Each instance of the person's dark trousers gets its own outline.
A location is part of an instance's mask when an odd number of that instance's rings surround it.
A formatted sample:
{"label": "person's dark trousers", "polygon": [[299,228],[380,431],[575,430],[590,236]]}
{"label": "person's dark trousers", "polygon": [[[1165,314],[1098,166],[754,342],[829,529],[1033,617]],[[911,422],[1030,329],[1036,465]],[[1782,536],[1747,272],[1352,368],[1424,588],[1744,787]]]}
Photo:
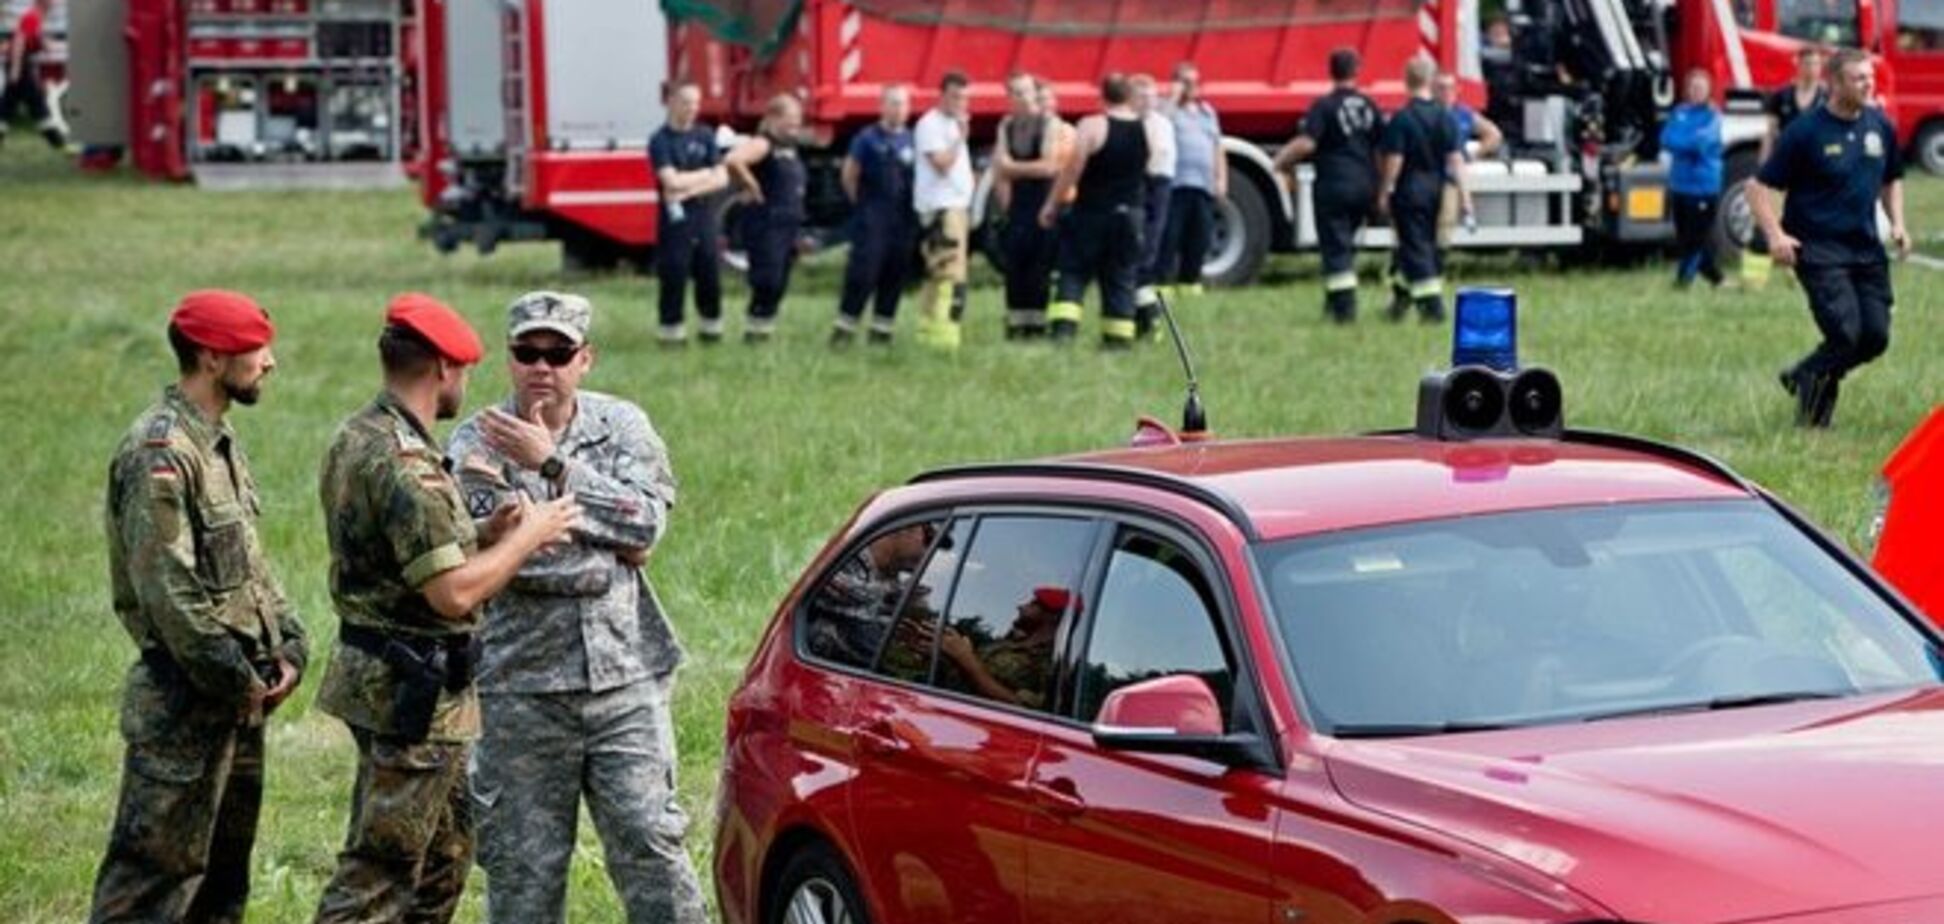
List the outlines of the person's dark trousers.
{"label": "person's dark trousers", "polygon": [[692,280],[694,286],[696,307],[705,337],[720,335],[722,309],[719,242],[716,221],[702,216],[710,212],[704,203],[691,202],[684,221],[669,223],[664,215],[656,256],[660,334],[664,340],[679,341],[684,336],[683,323],[687,290]]}
{"label": "person's dark trousers", "polygon": [[747,280],[751,291],[746,332],[757,338],[765,337],[772,331],[794,267],[799,226],[797,221],[782,219],[751,221],[744,230],[749,262]]}
{"label": "person's dark trousers", "polygon": [[1040,227],[1037,217],[1045,197],[1017,196],[1008,209],[1002,241],[1006,261],[1005,292],[1007,309],[1006,334],[1009,339],[1033,338],[1043,334],[1047,326],[1047,310],[1051,295],[1052,277],[1059,251],[1057,230]]}
{"label": "person's dark trousers", "polygon": [[1392,196],[1390,206],[1396,239],[1392,265],[1392,285],[1394,296],[1390,313],[1391,320],[1401,320],[1414,305],[1424,321],[1435,321],[1443,319],[1441,264],[1442,259],[1437,240],[1437,221],[1441,202],[1438,192],[1425,196],[1412,196],[1401,193]]}
{"label": "person's dark trousers", "polygon": [[1113,209],[1075,209],[1068,214],[1061,225],[1060,269],[1056,299],[1047,313],[1056,339],[1069,339],[1077,332],[1085,290],[1089,282],[1098,282],[1102,295],[1102,345],[1110,349],[1131,346],[1136,335],[1135,296],[1142,245],[1143,216],[1139,207],[1122,207]]}
{"label": "person's dark trousers", "polygon": [[868,302],[873,308],[872,332],[888,336],[894,329],[899,301],[910,270],[910,245],[917,232],[914,212],[908,207],[893,206],[889,207],[861,207],[854,213],[851,225],[851,245],[839,308],[838,329],[854,332]]}
{"label": "person's dark trousers", "polygon": [[[54,122],[44,89],[39,80],[29,77],[17,81],[5,83],[4,89],[0,89],[0,138],[4,138],[10,123],[19,109],[24,106],[51,147],[59,148],[65,145],[66,139]],[[27,72],[32,75],[37,67],[31,60],[27,65]]]}
{"label": "person's dark trousers", "polygon": [[1822,342],[1783,376],[1783,383],[1798,399],[1798,424],[1823,427],[1831,425],[1841,380],[1851,372],[1881,355],[1888,348],[1893,297],[1887,260],[1855,264],[1797,264],[1796,275],[1807,296],[1812,316],[1823,337]]}
{"label": "person's dark trousers", "polygon": [[1723,284],[1723,274],[1717,266],[1711,244],[1712,232],[1716,216],[1716,197],[1690,195],[1675,193],[1670,196],[1677,237],[1677,250],[1679,257],[1676,282],[1683,286],[1691,284],[1697,273],[1713,285]]}
{"label": "person's dark trousers", "polygon": [[1372,197],[1367,189],[1346,189],[1334,195],[1318,187],[1319,191],[1314,208],[1325,294],[1325,313],[1333,321],[1344,323],[1354,320],[1357,312],[1356,238],[1367,218]]}
{"label": "person's dark trousers", "polygon": [[1209,191],[1191,187],[1175,187],[1171,192],[1166,225],[1162,236],[1157,266],[1157,281],[1174,283],[1181,286],[1199,285],[1212,236],[1214,201]]}
{"label": "person's dark trousers", "polygon": [[1160,280],[1161,241],[1167,225],[1172,186],[1171,177],[1146,176],[1140,228],[1141,242],[1136,269],[1135,316],[1138,336],[1145,337],[1155,330],[1155,322],[1158,317],[1158,295],[1154,287]]}

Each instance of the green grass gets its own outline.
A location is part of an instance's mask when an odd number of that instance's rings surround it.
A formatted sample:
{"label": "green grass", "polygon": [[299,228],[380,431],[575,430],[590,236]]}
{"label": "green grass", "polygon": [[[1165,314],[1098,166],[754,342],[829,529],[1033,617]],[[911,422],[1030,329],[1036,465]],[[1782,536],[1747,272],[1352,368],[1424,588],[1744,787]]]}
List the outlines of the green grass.
{"label": "green grass", "polygon": [[[121,749],[116,730],[118,688],[133,651],[109,609],[99,511],[106,459],[121,430],[173,374],[161,333],[167,309],[188,288],[226,285],[256,294],[280,324],[279,367],[261,404],[233,415],[267,497],[262,526],[273,562],[321,643],[333,634],[314,474],[331,429],[377,388],[372,343],[384,301],[399,290],[425,289],[462,308],[493,343],[507,302],[527,288],[569,287],[595,299],[600,361],[588,384],[643,403],[668,441],[683,489],[673,531],[652,573],[693,656],[677,692],[684,797],[697,821],[692,843],[699,865],[706,858],[724,701],[780,595],[829,534],[869,492],[936,464],[1071,452],[1121,443],[1140,412],[1173,419],[1182,394],[1172,354],[1158,347],[1123,357],[1002,344],[998,288],[974,289],[966,348],[953,358],[924,355],[908,342],[891,351],[828,352],[821,342],[834,307],[835,263],[816,260],[787,302],[779,342],[754,352],[737,344],[670,354],[653,346],[652,283],[625,275],[563,281],[553,247],[514,247],[492,257],[435,255],[413,238],[417,203],[407,193],[217,194],[117,177],[82,177],[23,139],[0,154],[0,365],[6,372],[7,489],[0,494],[0,607],[7,638],[0,665],[0,921],[51,922],[80,919],[111,818]],[[1711,451],[1787,497],[1854,545],[1865,542],[1875,468],[1944,390],[1936,349],[1944,330],[1942,275],[1917,266],[1898,267],[1898,324],[1891,353],[1852,380],[1834,432],[1798,432],[1773,374],[1815,340],[1798,291],[1779,275],[1764,292],[1673,292],[1668,269],[1520,271],[1504,260],[1458,264],[1460,281],[1515,283],[1522,295],[1524,356],[1561,371],[1574,425],[1640,432]],[[1314,258],[1279,258],[1264,287],[1214,294],[1184,306],[1183,323],[1199,358],[1214,427],[1225,436],[1344,432],[1408,424],[1418,376],[1445,358],[1447,330],[1373,322],[1338,330],[1320,322]],[[273,722],[267,803],[256,858],[254,920],[307,920],[342,836],[353,751],[339,724],[308,709],[312,684]],[[572,921],[620,921],[591,832],[584,831],[570,896]],[[1910,209],[1921,236],[1944,210],[1944,182],[1916,181]],[[490,361],[475,379],[472,407],[503,393],[505,369]],[[463,919],[478,918],[476,887]]]}

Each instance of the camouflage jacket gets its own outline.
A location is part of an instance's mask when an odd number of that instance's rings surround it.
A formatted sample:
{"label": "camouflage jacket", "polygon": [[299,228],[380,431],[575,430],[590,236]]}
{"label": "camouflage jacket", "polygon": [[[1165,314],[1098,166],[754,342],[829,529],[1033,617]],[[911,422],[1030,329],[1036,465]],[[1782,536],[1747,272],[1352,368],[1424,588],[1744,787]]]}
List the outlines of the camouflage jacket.
{"label": "camouflage jacket", "polygon": [[[504,458],[483,441],[476,415],[456,428],[448,449],[448,465],[458,472],[470,515],[481,521],[518,492],[542,501],[571,491],[583,508],[583,519],[572,543],[536,554],[486,607],[479,685],[484,692],[539,693],[606,690],[670,672],[684,656],[655,594],[641,570],[621,560],[618,553],[645,551],[661,539],[677,490],[664,445],[643,411],[628,401],[581,390],[573,419],[556,447],[567,468],[557,484]],[[516,414],[510,400],[501,409]]]}
{"label": "camouflage jacket", "polygon": [[228,424],[213,424],[173,385],[158,402],[137,418],[120,442],[111,463],[105,508],[114,611],[138,647],[163,651],[202,696],[225,705],[242,706],[261,680],[251,662],[265,662],[280,654],[301,671],[307,659],[306,633],[266,561],[254,526],[261,504],[248,463]]}
{"label": "camouflage jacket", "polygon": [[[460,566],[476,551],[475,529],[462,504],[456,480],[445,467],[437,439],[387,392],[342,425],[324,457],[319,484],[331,553],[330,586],[333,606],[341,622],[400,636],[439,638],[476,631],[477,617],[451,621],[439,616],[419,590],[431,577]],[[339,640],[320,686],[317,707],[353,726],[382,734],[396,734],[390,713],[395,684],[390,670],[380,658]],[[429,741],[461,741],[478,735],[478,709],[475,689],[469,686],[457,693],[443,692],[433,717]]]}

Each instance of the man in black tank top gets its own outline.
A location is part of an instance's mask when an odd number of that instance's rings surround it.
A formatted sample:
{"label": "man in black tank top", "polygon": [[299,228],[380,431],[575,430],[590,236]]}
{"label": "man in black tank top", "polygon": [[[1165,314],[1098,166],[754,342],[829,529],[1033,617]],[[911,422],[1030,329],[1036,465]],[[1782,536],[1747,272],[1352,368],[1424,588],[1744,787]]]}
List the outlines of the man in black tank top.
{"label": "man in black tank top", "polygon": [[1379,201],[1388,207],[1396,239],[1392,263],[1393,298],[1389,312],[1389,320],[1400,321],[1415,307],[1425,323],[1443,320],[1442,254],[1438,240],[1438,218],[1445,184],[1450,181],[1457,189],[1461,213],[1469,214],[1473,205],[1464,179],[1462,153],[1455,124],[1447,110],[1432,99],[1432,84],[1437,69],[1429,58],[1413,58],[1405,68],[1405,85],[1412,99],[1389,120],[1382,137],[1382,187]]}
{"label": "man in black tank top", "polygon": [[[1087,117],[1079,122],[1075,150],[1040,213],[1040,225],[1050,229],[1058,219],[1060,234],[1058,292],[1047,314],[1055,341],[1071,341],[1078,333],[1086,285],[1093,279],[1101,286],[1103,349],[1131,348],[1136,336],[1135,289],[1142,253],[1142,230],[1146,169],[1150,147],[1145,124],[1131,106],[1132,90],[1125,76],[1110,73],[1102,82],[1103,113]],[[1069,188],[1079,190],[1073,206],[1062,218],[1058,207]]]}
{"label": "man in black tank top", "polygon": [[995,148],[996,195],[1007,216],[1002,242],[1005,261],[1006,339],[1034,338],[1044,334],[1057,239],[1054,232],[1039,225],[1038,218],[1061,166],[1055,150],[1055,114],[1042,110],[1038,83],[1030,74],[1016,74],[1007,82],[1010,112],[1000,123]]}
{"label": "man in black tank top", "polygon": [[1314,164],[1316,175],[1311,197],[1322,264],[1325,315],[1335,322],[1348,324],[1357,314],[1356,238],[1372,209],[1378,184],[1377,149],[1384,122],[1376,104],[1355,86],[1361,61],[1356,51],[1345,48],[1333,51],[1328,64],[1334,88],[1307,111],[1298,134],[1276,156],[1276,170],[1287,173],[1293,189],[1295,164],[1306,159]]}

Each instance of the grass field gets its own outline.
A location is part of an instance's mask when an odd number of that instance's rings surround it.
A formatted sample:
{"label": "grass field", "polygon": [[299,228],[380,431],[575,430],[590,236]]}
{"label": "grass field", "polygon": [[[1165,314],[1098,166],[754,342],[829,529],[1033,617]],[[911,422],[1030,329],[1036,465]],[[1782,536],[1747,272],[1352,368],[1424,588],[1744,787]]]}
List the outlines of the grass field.
{"label": "grass field", "polygon": [[[941,463],[1064,453],[1120,443],[1140,412],[1173,419],[1180,404],[1180,374],[1164,348],[1122,356],[1002,344],[997,287],[975,288],[966,349],[949,358],[898,348],[833,354],[821,342],[835,302],[835,265],[820,259],[787,300],[779,343],[666,353],[654,346],[650,283],[627,275],[563,281],[552,247],[515,247],[489,258],[436,256],[412,237],[419,211],[408,193],[226,194],[75,174],[24,139],[0,153],[0,362],[4,362],[6,461],[0,504],[0,694],[0,922],[80,920],[112,813],[121,749],[115,718],[120,680],[133,651],[108,608],[100,506],[107,457],[121,430],[173,375],[162,333],[164,314],[183,290],[221,285],[252,292],[276,315],[280,366],[261,404],[233,415],[267,498],[262,527],[273,561],[324,651],[335,629],[325,589],[325,547],[315,487],[317,460],[335,425],[377,389],[373,341],[384,300],[402,289],[425,289],[462,308],[494,344],[507,301],[527,288],[570,287],[595,299],[600,360],[588,384],[644,404],[670,445],[683,493],[671,536],[655,557],[652,574],[693,656],[677,692],[684,797],[698,823],[691,842],[699,865],[706,861],[723,703],[779,596],[836,525],[872,490]],[[1944,274],[1915,265],[1897,268],[1900,305],[1891,353],[1851,382],[1834,432],[1798,432],[1773,374],[1814,340],[1798,291],[1779,276],[1762,292],[1674,292],[1667,269],[1517,271],[1503,261],[1458,263],[1459,281],[1512,283],[1521,291],[1523,355],[1561,371],[1573,424],[1669,438],[1718,455],[1795,502],[1853,544],[1865,544],[1875,467],[1944,392]],[[1281,258],[1262,288],[1213,294],[1184,306],[1183,322],[1201,363],[1213,426],[1225,436],[1344,432],[1409,424],[1417,376],[1446,358],[1448,329],[1366,322],[1345,330],[1321,323],[1313,258]],[[307,921],[343,833],[353,749],[340,724],[308,709],[312,683],[273,721],[267,802],[256,856],[254,921]],[[619,921],[592,835],[584,830],[570,898],[573,921]],[[1920,236],[1944,222],[1944,182],[1918,181],[1910,208]],[[503,394],[506,370],[494,359],[474,378],[472,408]],[[462,918],[478,918],[478,887]]]}

